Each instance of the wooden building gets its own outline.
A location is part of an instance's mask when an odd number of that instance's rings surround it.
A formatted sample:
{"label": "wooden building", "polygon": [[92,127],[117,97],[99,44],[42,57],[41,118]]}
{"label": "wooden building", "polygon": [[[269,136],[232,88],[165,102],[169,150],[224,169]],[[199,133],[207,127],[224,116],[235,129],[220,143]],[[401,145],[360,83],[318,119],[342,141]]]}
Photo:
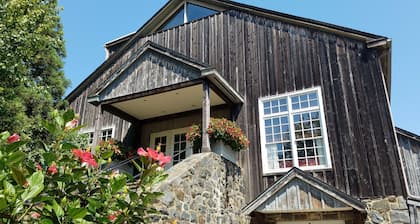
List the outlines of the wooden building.
{"label": "wooden building", "polygon": [[[243,210],[256,219],[269,223],[281,223],[281,214],[309,214],[293,220],[310,220],[315,216],[320,220],[332,220],[331,223],[361,223],[369,216],[363,201],[400,195],[405,199],[419,197],[418,148],[407,148],[405,135],[399,135],[402,146],[400,151],[389,107],[390,79],[391,40],[385,37],[225,0],[171,0],[137,31],[106,44],[108,58],[66,98],[79,116],[85,126],[83,132],[89,134],[92,143],[114,137],[130,147],[163,145],[167,153],[172,154],[175,164],[193,153],[184,136],[187,127],[196,123],[208,124],[209,117],[224,117],[237,121],[251,142],[248,150],[241,152],[240,163],[245,180],[246,200],[251,203]],[[296,204],[280,208],[271,203],[294,191],[299,200]],[[204,140],[203,151],[210,150]],[[408,192],[408,186],[416,186]],[[417,208],[413,205],[410,214]],[[412,137],[408,141],[419,140]]]}

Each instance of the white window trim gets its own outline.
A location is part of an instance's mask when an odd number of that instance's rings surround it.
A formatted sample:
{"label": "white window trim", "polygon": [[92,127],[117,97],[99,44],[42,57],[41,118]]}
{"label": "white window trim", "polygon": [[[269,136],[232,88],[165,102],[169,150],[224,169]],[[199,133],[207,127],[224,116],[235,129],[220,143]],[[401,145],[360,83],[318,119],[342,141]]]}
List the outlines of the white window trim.
{"label": "white window trim", "polygon": [[[293,160],[293,166],[303,170],[326,170],[332,168],[331,155],[329,145],[328,135],[326,127],[326,122],[324,108],[323,97],[322,92],[320,87],[313,87],[315,88],[310,88],[292,92],[264,97],[258,98],[259,116],[260,136],[261,146],[263,175],[271,175],[280,173],[284,173],[290,170],[292,168],[269,169],[268,166],[266,144],[264,121],[264,110],[263,101],[274,99],[278,98],[287,97],[288,105],[288,112],[281,112],[269,115],[272,116],[285,115],[287,114],[289,118],[289,123]],[[320,112],[320,118],[321,128],[323,140],[325,151],[326,161],[326,165],[311,166],[299,167],[298,164],[297,148],[295,138],[295,132],[294,128],[291,104],[291,96],[302,94],[313,91],[317,91],[318,97],[318,108]],[[293,111],[293,113],[297,113],[305,111],[310,111],[310,109],[302,109]]]}
{"label": "white window trim", "polygon": [[[151,133],[150,136],[149,143],[150,147],[154,147],[154,141],[156,137],[159,137],[166,136],[166,150],[165,155],[169,155],[172,157],[174,156],[174,136],[175,134],[186,133],[189,131],[189,127],[186,127],[182,128],[174,129]],[[186,152],[186,158],[187,158],[193,154],[192,145],[191,143],[187,141]],[[172,158],[170,164],[165,168],[169,168],[173,166],[173,158]]]}
{"label": "white window trim", "polygon": [[115,126],[105,126],[107,127],[102,127],[98,137],[99,137],[98,140],[101,141],[102,141],[102,132],[106,130],[111,129],[112,131],[111,135],[111,139],[114,139],[115,137]]}
{"label": "white window trim", "polygon": [[[80,130],[80,131],[79,133],[83,135],[84,134],[90,135],[88,134],[93,133],[92,143],[90,145],[90,143],[87,145],[92,146],[95,139],[95,130],[92,128],[88,128],[90,129],[84,129]],[[90,137],[89,135],[88,137]]]}

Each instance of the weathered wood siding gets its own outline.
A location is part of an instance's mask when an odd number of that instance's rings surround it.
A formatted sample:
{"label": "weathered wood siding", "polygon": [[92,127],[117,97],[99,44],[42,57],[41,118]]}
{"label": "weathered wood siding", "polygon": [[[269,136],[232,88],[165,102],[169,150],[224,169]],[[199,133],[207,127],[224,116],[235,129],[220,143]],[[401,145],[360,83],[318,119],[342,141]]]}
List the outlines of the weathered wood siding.
{"label": "weathered wood siding", "polygon": [[124,68],[124,70],[117,74],[117,76],[101,95],[101,100],[106,100],[118,97],[132,94],[175,84],[199,78],[201,74],[199,70],[182,64],[159,54],[151,50],[148,50],[142,54],[131,63]]}
{"label": "weathered wood siding", "polygon": [[[179,52],[197,60],[214,66],[225,79],[246,99],[237,121],[245,131],[251,142],[249,151],[243,152],[240,159],[246,183],[247,199],[252,200],[264,189],[281,176],[263,176],[262,171],[257,101],[259,97],[294,91],[315,86],[321,86],[324,99],[327,127],[333,165],[333,169],[312,173],[318,178],[353,196],[362,198],[366,197],[403,194],[402,176],[398,166],[397,145],[393,130],[386,92],[383,82],[382,69],[379,62],[379,53],[374,49],[367,49],[365,43],[340,36],[235,11],[228,11],[136,40],[129,50],[122,54],[116,53],[112,66],[99,69],[101,76],[92,83],[89,89],[99,86],[126,61],[148,40]],[[85,123],[89,124],[93,123],[96,112],[91,106],[86,106],[86,93],[82,93],[72,105],[84,104],[87,109],[83,113]],[[119,118],[113,118],[118,124]]]}
{"label": "weathered wood siding", "polygon": [[413,200],[408,202],[408,206],[410,217],[410,224],[419,224],[420,222],[420,200]]}
{"label": "weathered wood siding", "polygon": [[410,194],[416,196],[420,197],[420,141],[406,135],[397,132],[397,135],[401,153],[402,159],[404,163],[404,167],[407,180],[408,188]]}
{"label": "weathered wood siding", "polygon": [[279,191],[263,204],[258,207],[257,210],[259,212],[282,211],[305,210],[317,210],[335,208],[347,208],[348,206],[335,199],[315,188],[302,181],[298,180],[294,180],[289,183],[281,190]]}

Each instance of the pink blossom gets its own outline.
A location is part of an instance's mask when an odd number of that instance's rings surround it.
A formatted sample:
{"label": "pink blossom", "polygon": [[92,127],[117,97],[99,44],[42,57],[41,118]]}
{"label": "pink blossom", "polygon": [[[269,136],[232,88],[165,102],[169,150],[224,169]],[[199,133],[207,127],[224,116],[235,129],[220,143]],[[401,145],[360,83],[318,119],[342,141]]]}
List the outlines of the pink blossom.
{"label": "pink blossom", "polygon": [[11,144],[12,143],[16,142],[20,140],[20,136],[17,134],[15,133],[13,134],[7,138],[7,143]]}
{"label": "pink blossom", "polygon": [[68,129],[72,129],[76,127],[77,127],[78,123],[78,120],[76,119],[74,119],[66,123],[65,128]]}
{"label": "pink blossom", "polygon": [[58,174],[57,166],[54,164],[50,166],[47,171],[52,175],[56,174],[57,172]]}

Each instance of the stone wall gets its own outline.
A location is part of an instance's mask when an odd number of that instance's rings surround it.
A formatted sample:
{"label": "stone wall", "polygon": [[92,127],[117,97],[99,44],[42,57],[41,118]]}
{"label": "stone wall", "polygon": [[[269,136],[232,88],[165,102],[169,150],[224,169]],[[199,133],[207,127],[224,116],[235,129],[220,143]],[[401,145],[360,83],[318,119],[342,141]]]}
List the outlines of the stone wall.
{"label": "stone wall", "polygon": [[158,216],[152,217],[152,223],[160,224],[167,223],[175,223],[179,224],[190,223],[197,223],[202,224],[207,223],[212,224],[239,223],[248,223],[248,218],[241,215],[241,209],[245,204],[243,182],[240,168],[234,164],[222,158],[218,155],[214,153],[199,153],[191,156],[175,166],[168,170],[169,177],[157,186],[158,190],[164,193],[155,206],[162,214]]}
{"label": "stone wall", "polygon": [[409,213],[407,205],[407,201],[401,196],[388,196],[390,197],[382,198],[378,199],[364,200],[367,206],[367,213],[366,224],[386,224],[395,223],[406,224],[410,224],[410,220]]}

